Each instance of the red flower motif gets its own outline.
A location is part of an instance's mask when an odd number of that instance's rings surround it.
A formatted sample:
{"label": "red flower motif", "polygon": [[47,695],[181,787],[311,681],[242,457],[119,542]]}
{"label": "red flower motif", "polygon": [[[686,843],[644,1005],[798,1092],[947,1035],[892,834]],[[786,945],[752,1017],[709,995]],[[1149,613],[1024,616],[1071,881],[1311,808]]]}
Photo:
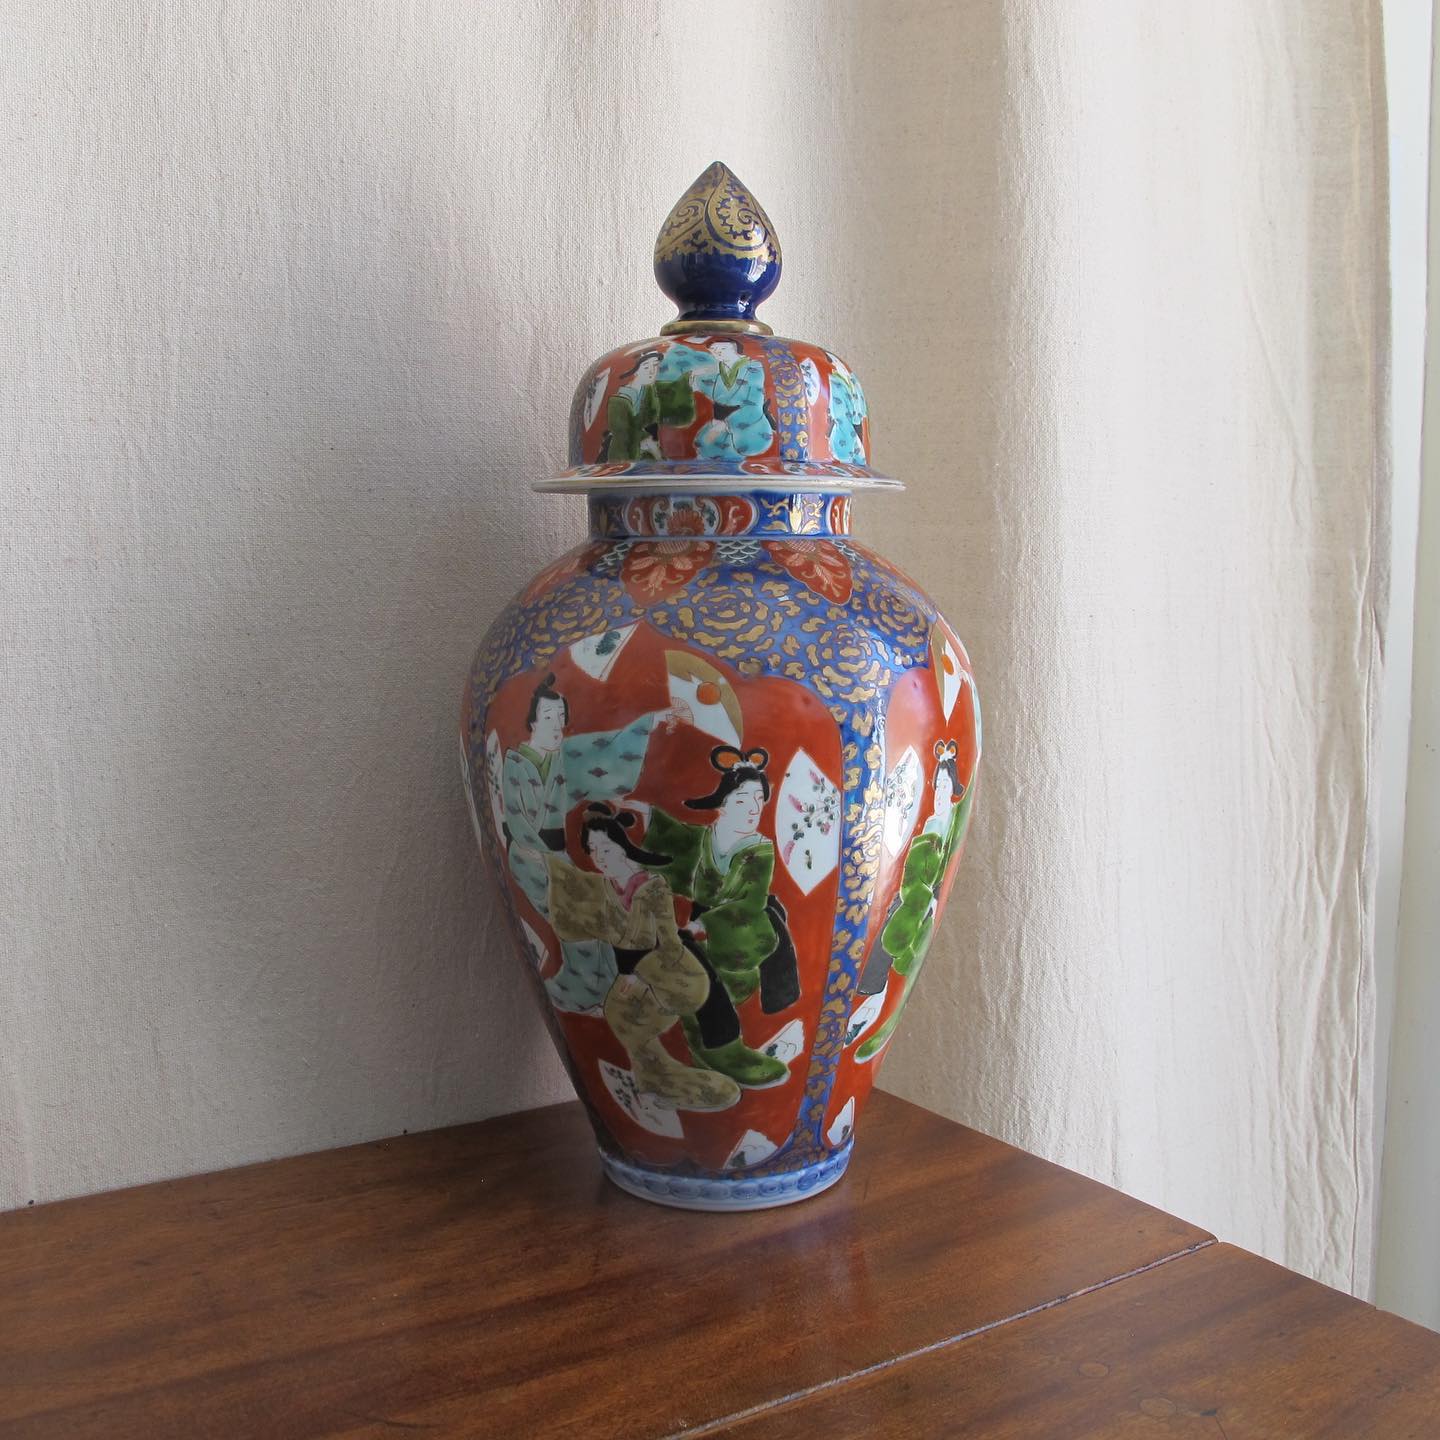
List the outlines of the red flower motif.
{"label": "red flower motif", "polygon": [[661,540],[635,542],[626,554],[621,569],[622,582],[633,599],[641,605],[655,604],[671,598],[685,588],[709,562],[716,548],[712,542]]}
{"label": "red flower motif", "polygon": [[697,509],[689,507],[671,510],[667,520],[666,533],[671,536],[699,536],[705,533],[704,519]]}
{"label": "red flower motif", "polygon": [[850,598],[853,587],[853,578],[847,558],[835,545],[823,540],[775,540],[764,542],[764,548],[788,573],[814,591],[837,603],[844,603]]}
{"label": "red flower motif", "polygon": [[520,596],[520,603],[528,604],[552,587],[562,581],[587,569],[592,557],[597,556],[604,547],[590,542],[563,556],[535,576]]}

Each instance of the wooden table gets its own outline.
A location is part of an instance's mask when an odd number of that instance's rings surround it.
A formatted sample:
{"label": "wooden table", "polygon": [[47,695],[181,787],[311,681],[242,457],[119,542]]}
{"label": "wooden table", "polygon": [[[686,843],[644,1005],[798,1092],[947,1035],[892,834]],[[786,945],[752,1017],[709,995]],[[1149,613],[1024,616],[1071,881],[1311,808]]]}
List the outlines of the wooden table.
{"label": "wooden table", "polygon": [[607,1437],[1172,1436],[1243,1440],[1264,1436],[1440,1437],[1440,1337],[1233,1248],[1165,1213],[886,1095],[874,1096],[848,1178],[832,1192],[795,1206],[751,1215],[712,1216],[662,1209],[624,1195],[603,1181],[583,1117],[574,1105],[0,1215],[0,1437],[133,1437]]}

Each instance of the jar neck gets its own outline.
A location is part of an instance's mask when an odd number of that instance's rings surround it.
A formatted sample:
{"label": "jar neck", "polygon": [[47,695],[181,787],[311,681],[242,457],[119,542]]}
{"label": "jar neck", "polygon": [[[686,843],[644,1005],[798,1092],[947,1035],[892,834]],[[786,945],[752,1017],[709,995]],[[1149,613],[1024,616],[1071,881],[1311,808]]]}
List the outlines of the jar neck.
{"label": "jar neck", "polygon": [[850,534],[850,496],[846,493],[822,490],[799,492],[748,490],[744,493],[655,491],[589,494],[590,534],[597,538],[623,539],[637,537],[672,539],[749,536],[842,536]]}

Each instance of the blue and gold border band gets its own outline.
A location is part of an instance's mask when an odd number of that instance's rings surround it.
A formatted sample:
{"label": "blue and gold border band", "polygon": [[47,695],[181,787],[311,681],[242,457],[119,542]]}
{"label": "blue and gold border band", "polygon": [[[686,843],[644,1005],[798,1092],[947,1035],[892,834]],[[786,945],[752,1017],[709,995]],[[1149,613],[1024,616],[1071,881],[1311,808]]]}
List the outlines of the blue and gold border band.
{"label": "blue and gold border band", "polygon": [[619,539],[638,537],[679,540],[749,536],[842,536],[850,534],[850,496],[836,492],[793,492],[753,490],[731,494],[718,490],[714,493],[687,493],[592,494],[589,499],[590,533],[594,538]]}

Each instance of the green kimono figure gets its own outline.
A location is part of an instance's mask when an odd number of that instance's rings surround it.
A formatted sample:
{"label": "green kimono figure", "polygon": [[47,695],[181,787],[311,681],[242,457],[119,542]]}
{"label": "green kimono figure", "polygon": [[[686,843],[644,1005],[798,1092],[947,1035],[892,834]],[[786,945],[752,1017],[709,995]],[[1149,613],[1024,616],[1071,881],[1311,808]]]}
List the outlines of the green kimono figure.
{"label": "green kimono figure", "polygon": [[607,403],[607,431],[602,440],[599,455],[601,461],[661,460],[663,456],[658,433],[662,425],[686,426],[695,419],[694,401],[683,361],[677,363],[657,350],[645,350],[621,377],[626,382]]}
{"label": "green kimono figure", "polygon": [[775,844],[757,828],[769,795],[767,752],[758,748],[743,754],[729,745],[714,748],[710,761],[721,774],[713,794],[686,802],[687,808],[718,811],[714,822],[701,825],[678,820],[658,808],[652,811],[645,839],[646,847],[670,857],[658,870],[674,892],[692,900],[691,918],[680,937],[718,982],[709,1002],[684,1022],[695,1057],[746,1085],[760,1087],[786,1080],[789,1069],[777,1059],[744,1046],[734,1008],[759,990],[762,1009],[770,1014],[792,1006],[800,995],[797,960],[783,905],[769,892],[775,864]]}
{"label": "green kimono figure", "polygon": [[860,978],[857,993],[862,997],[881,993],[888,981],[890,969],[901,978],[904,989],[889,1018],[859,1046],[855,1056],[860,1063],[872,1059],[892,1036],[923,963],[931,941],[941,885],[964,836],[971,807],[971,792],[963,789],[958,800],[954,799],[958,785],[954,742],[939,742],[936,747],[937,763],[933,782],[934,811],[908,847],[897,899]]}
{"label": "green kimono figure", "polygon": [[738,460],[764,452],[772,443],[774,428],[766,407],[764,367],[759,361],[745,357],[734,340],[716,339],[708,345],[713,362],[691,371],[690,382],[694,389],[711,399],[714,418],[700,429],[696,437],[696,454],[704,458]]}
{"label": "green kimono figure", "polygon": [[[646,715],[617,731],[565,736],[569,702],[553,689],[554,675],[548,676],[533,692],[527,718],[531,738],[505,754],[502,791],[510,875],[539,914],[550,920],[548,855],[564,852],[566,814],[580,801],[616,798],[629,792],[638,782],[653,728],[666,714]],[[560,1010],[581,1011],[599,1008],[618,972],[611,947],[596,939],[562,941],[562,969],[545,983],[552,1002]]]}

